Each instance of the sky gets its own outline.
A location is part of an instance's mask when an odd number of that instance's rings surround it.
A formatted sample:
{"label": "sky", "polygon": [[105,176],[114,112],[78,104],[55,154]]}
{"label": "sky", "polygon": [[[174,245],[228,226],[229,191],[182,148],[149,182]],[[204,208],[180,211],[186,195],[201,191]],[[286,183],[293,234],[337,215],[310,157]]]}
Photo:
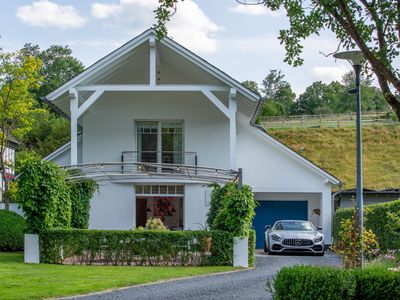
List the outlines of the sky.
{"label": "sky", "polygon": [[[331,57],[326,57],[320,53],[329,53],[336,50],[338,43],[333,34],[325,31],[318,36],[311,37],[303,43],[304,49],[302,56],[305,61],[303,66],[295,68],[284,62],[285,49],[278,39],[279,30],[288,28],[287,18],[284,11],[272,11],[263,6],[245,6],[237,4],[234,0],[186,0],[178,5],[178,9],[168,26],[169,34],[173,39],[239,81],[252,80],[260,83],[272,69],[280,69],[298,96],[313,82],[318,80],[329,83],[333,80],[340,80],[344,73],[352,69],[348,62],[336,61]],[[5,51],[14,51],[19,49],[26,43],[38,44],[43,50],[53,44],[68,45],[73,51],[73,55],[88,66],[150,27],[154,24],[154,11],[158,0],[19,0],[7,1],[2,0],[0,14],[0,47]]]}

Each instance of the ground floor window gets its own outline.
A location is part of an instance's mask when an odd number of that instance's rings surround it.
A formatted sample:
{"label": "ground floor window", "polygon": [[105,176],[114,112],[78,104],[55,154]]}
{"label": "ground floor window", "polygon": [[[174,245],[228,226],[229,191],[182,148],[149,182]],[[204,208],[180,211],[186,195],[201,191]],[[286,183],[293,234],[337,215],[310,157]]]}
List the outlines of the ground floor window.
{"label": "ground floor window", "polygon": [[184,189],[184,185],[136,185],[136,226],[145,226],[146,222],[149,218],[160,218],[168,229],[176,230],[183,229],[183,209]]}

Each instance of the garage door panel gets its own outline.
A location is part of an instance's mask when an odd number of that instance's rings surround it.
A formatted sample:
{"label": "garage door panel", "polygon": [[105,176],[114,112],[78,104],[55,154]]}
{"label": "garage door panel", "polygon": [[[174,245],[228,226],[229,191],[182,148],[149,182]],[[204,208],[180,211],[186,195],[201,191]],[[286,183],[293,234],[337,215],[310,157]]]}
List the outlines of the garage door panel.
{"label": "garage door panel", "polygon": [[264,244],[264,227],[267,225],[273,225],[276,221],[281,220],[308,220],[308,201],[304,200],[294,201],[273,201],[269,200],[267,201],[259,201],[259,206],[255,210],[256,214],[253,222],[253,226],[256,231],[256,248],[263,248]]}

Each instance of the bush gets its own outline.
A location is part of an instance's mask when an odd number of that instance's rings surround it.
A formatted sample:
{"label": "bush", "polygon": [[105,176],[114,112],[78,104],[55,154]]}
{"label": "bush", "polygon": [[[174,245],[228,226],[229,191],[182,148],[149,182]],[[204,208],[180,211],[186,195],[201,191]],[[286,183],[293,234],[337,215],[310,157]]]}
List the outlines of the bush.
{"label": "bush", "polygon": [[254,267],[256,258],[255,256],[256,238],[256,232],[255,230],[251,230],[249,231],[248,246],[248,263],[250,267]]}
{"label": "bush", "polygon": [[69,189],[71,201],[72,214],[71,215],[71,227],[79,229],[87,229],[89,225],[90,209],[90,200],[92,199],[93,195],[98,189],[98,185],[94,180],[88,179],[82,179],[77,181],[71,181],[69,184]]}
{"label": "bush", "polygon": [[0,210],[0,251],[8,251],[23,250],[24,246],[24,234],[26,227],[26,223],[24,218],[16,213],[12,211]]}
{"label": "bush", "polygon": [[216,217],[220,211],[224,206],[227,199],[225,196],[227,193],[235,189],[235,184],[232,182],[230,182],[221,187],[219,184],[215,184],[212,186],[213,188],[211,195],[210,207],[208,212],[207,215],[207,224],[209,228],[212,228]]}
{"label": "bush", "polygon": [[400,299],[400,273],[390,271],[386,269],[372,267],[364,269],[355,269],[351,270],[345,269],[338,269],[331,267],[299,266],[282,268],[277,274],[273,281],[267,282],[267,290],[273,293],[273,298],[278,300],[289,299],[361,299],[365,300],[386,299]]}
{"label": "bush", "polygon": [[351,219],[346,219],[342,220],[339,234],[340,236],[340,240],[335,240],[332,246],[332,250],[334,251],[342,257],[344,266],[347,268],[351,268],[360,266],[360,253],[362,248],[366,259],[370,260],[374,258],[375,250],[379,250],[379,246],[375,234],[371,230],[367,229],[363,229],[363,237],[361,241],[358,231],[358,222],[357,217],[356,210],[353,210],[353,214]]}
{"label": "bush", "polygon": [[216,216],[213,223],[212,229],[227,231],[237,236],[248,236],[252,226],[252,221],[255,214],[255,208],[257,204],[254,198],[254,194],[249,186],[245,185],[241,189],[235,188],[227,190],[223,197],[223,204]]}
{"label": "bush", "polygon": [[275,277],[273,282],[267,282],[267,290],[273,293],[273,299],[279,300],[306,299],[335,299],[339,300],[354,299],[356,288],[356,286],[353,273],[343,270],[336,269],[331,267],[296,266],[294,267],[285,267],[280,270]]}
{"label": "bush", "polygon": [[41,261],[49,263],[120,265],[232,265],[232,257],[233,239],[231,234],[219,231],[165,231],[143,230],[95,230],[65,229],[49,229],[40,232]]}
{"label": "bush", "polygon": [[66,174],[58,166],[51,162],[36,160],[29,160],[21,170],[17,183],[17,200],[25,215],[29,232],[36,233],[43,229],[56,228],[69,228],[71,220],[71,205],[69,189],[65,181]]}
{"label": "bush", "polygon": [[[386,224],[390,224],[392,219],[392,214],[400,215],[400,200],[385,203],[369,205],[364,207],[364,227],[373,231],[377,238],[381,249],[384,250],[395,249],[399,248],[400,242],[400,235],[393,235],[392,231],[388,229]],[[340,208],[335,213],[333,223],[333,233],[334,241],[340,240],[340,236],[339,232],[341,229],[341,222],[345,219],[351,219],[354,209],[355,208]]]}

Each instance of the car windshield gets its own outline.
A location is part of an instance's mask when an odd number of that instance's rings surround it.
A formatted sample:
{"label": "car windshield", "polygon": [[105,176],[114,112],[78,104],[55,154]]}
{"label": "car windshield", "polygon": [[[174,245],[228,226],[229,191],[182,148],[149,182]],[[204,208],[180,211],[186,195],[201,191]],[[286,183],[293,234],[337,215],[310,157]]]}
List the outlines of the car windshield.
{"label": "car windshield", "polygon": [[284,221],[286,222],[277,222],[274,227],[274,230],[278,230],[295,231],[315,231],[315,228],[312,223],[308,222]]}

